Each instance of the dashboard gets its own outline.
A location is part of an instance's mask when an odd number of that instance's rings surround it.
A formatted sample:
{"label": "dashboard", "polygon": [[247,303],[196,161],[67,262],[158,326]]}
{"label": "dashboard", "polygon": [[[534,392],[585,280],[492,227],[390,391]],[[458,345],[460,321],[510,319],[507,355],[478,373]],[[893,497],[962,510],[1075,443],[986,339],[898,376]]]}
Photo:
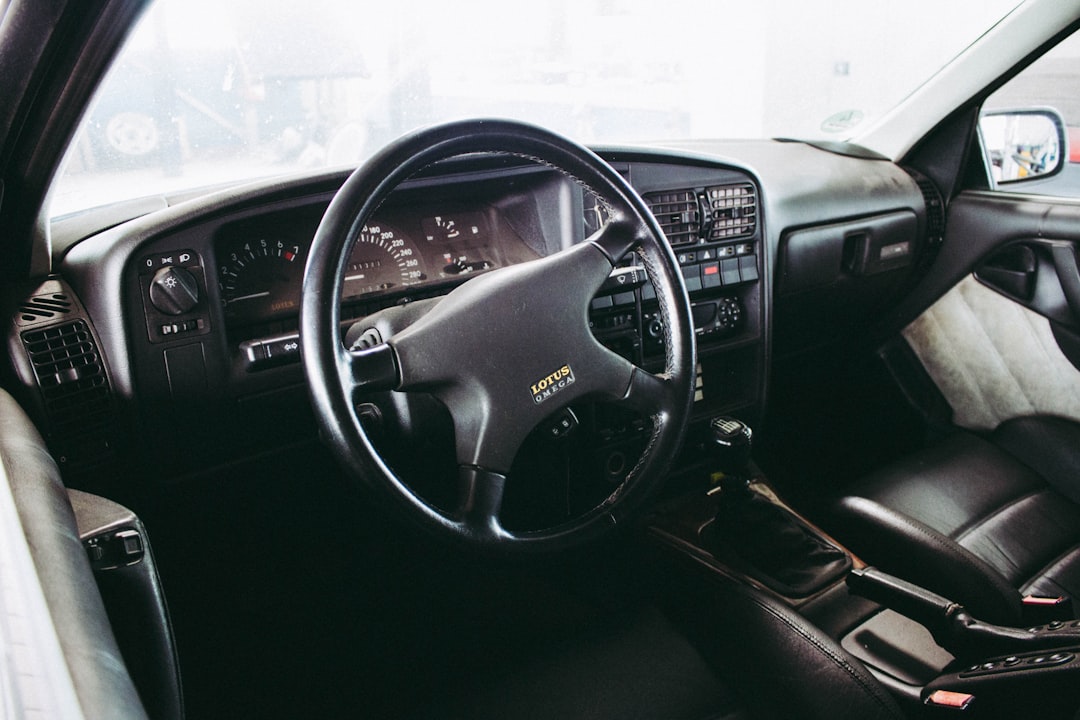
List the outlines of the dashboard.
{"label": "dashboard", "polygon": [[[305,265],[321,217],[347,173],[324,173],[234,189],[159,210],[83,237],[66,251],[58,274],[28,291],[9,343],[25,385],[38,391],[29,399],[64,442],[64,463],[96,472],[129,449],[164,477],[307,440],[315,434],[300,364],[298,315]],[[776,326],[795,325],[785,338],[835,330],[851,313],[868,312],[904,281],[928,246],[925,193],[917,181],[891,163],[871,163],[799,144],[763,143],[737,162],[698,148],[600,151],[646,200],[679,261],[690,300],[699,348],[694,417],[736,413],[752,423],[763,414]],[[605,223],[604,210],[589,192],[553,169],[506,157],[470,156],[434,165],[398,188],[357,234],[347,265],[341,302],[343,321],[349,326],[385,308],[436,299],[476,275],[546,256],[581,242]],[[664,349],[654,292],[645,270],[632,253],[621,261],[588,307],[590,327],[600,341],[648,370],[661,367]],[[640,422],[600,410],[582,410],[585,462],[613,483],[620,480],[642,435]],[[69,336],[89,347],[87,367],[72,371],[47,364]],[[90,414],[69,395],[69,375],[98,392],[98,414]],[[32,309],[66,301],[68,311],[47,316]],[[433,433],[419,421],[404,446]],[[407,420],[420,412],[410,405],[392,411]]]}

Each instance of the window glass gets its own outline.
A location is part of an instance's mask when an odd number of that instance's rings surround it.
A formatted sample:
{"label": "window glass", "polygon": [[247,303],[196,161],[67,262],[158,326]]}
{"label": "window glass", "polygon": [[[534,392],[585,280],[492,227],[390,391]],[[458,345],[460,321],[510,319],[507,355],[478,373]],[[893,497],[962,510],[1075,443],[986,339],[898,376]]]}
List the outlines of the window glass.
{"label": "window glass", "polygon": [[728,0],[567,0],[438,2],[410,0],[376,3],[336,0],[157,0],[141,21],[87,113],[52,196],[54,215],[148,194],[182,190],[309,168],[355,165],[396,136],[420,126],[453,118],[495,116],[521,119],[544,125],[586,144],[673,139],[773,137],[846,139],[898,103],[1015,6],[1018,0],[913,1],[897,3],[840,0],[735,2]]}
{"label": "window glass", "polygon": [[[1060,153],[1065,165],[1061,172],[1051,177],[1030,179],[999,185],[998,189],[1011,192],[1044,194],[1067,197],[1080,197],[1080,31],[1064,40],[990,96],[983,107],[984,117],[981,124],[992,173],[997,180],[1027,175],[1032,164],[1037,166],[1057,159]],[[1066,140],[1064,147],[1056,148],[1045,123],[1025,112],[1045,108],[1059,115],[1064,124]],[[1003,125],[1005,134],[1015,138],[1010,150],[1003,153],[1000,149]]]}

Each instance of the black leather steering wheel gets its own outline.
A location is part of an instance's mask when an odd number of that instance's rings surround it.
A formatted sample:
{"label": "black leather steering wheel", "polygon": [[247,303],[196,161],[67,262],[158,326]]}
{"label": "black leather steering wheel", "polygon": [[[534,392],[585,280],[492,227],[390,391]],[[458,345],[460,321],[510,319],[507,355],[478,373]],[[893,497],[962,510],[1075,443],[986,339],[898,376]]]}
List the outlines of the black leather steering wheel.
{"label": "black leather steering wheel", "polygon": [[[387,147],[351,175],[332,200],[316,233],[306,267],[300,317],[302,356],[314,408],[329,444],[353,476],[386,490],[395,502],[428,527],[476,547],[512,550],[561,548],[593,538],[625,519],[660,481],[681,444],[693,402],[695,349],[690,307],[677,262],[643,201],[621,176],[593,152],[547,130],[514,121],[474,120],[451,123],[412,133]],[[498,153],[527,158],[562,172],[597,195],[610,210],[607,224],[585,242],[550,256],[479,275],[452,291],[412,324],[375,347],[355,352],[343,346],[340,310],[346,263],[359,232],[396,186],[437,161],[472,153]],[[651,433],[642,456],[624,483],[596,508],[568,522],[542,530],[508,531],[499,522],[506,476],[517,450],[529,433],[563,406],[588,398],[609,400],[651,417]],[[381,390],[429,392],[446,405],[453,419],[460,486],[458,507],[450,511],[435,507],[403,483],[373,446],[354,410],[354,396]],[[650,374],[599,343],[589,330],[588,305],[617,262],[633,250],[655,286],[665,336],[664,372]]]}

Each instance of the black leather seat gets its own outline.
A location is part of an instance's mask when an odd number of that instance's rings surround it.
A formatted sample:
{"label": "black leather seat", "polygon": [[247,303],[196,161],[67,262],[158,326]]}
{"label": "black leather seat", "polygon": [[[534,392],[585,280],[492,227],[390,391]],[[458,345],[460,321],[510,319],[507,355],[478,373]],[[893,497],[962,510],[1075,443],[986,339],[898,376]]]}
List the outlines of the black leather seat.
{"label": "black leather seat", "polygon": [[1022,595],[1067,596],[1080,599],[1080,425],[1057,417],[1027,417],[1006,421],[986,439],[963,431],[856,482],[838,502],[835,535],[865,561],[959,602],[986,621],[1016,625],[1022,623]]}

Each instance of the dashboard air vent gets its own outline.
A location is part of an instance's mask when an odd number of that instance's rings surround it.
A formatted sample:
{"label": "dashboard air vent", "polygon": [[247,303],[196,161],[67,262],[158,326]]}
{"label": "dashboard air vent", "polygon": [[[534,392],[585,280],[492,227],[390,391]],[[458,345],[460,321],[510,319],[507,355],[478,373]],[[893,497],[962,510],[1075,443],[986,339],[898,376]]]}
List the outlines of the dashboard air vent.
{"label": "dashboard air vent", "polygon": [[754,186],[748,183],[734,184],[707,188],[706,192],[712,219],[708,235],[710,241],[731,239],[751,236],[756,232],[758,212],[757,198]]}
{"label": "dashboard air vent", "polygon": [[77,320],[39,330],[26,331],[21,336],[36,376],[48,416],[54,433],[62,437],[68,433],[81,433],[111,420],[111,400],[107,377],[93,337],[84,320]]}
{"label": "dashboard air vent", "polygon": [[670,244],[674,246],[697,242],[701,226],[700,215],[697,198],[693,190],[649,193],[644,198]]}
{"label": "dashboard air vent", "polygon": [[924,199],[927,215],[927,235],[931,246],[936,245],[943,241],[945,229],[945,205],[942,196],[933,181],[921,174],[908,168],[907,171],[915,181]]}
{"label": "dashboard air vent", "polygon": [[46,293],[31,297],[19,306],[16,319],[19,325],[29,324],[66,315],[72,312],[73,306],[71,299],[64,293]]}

